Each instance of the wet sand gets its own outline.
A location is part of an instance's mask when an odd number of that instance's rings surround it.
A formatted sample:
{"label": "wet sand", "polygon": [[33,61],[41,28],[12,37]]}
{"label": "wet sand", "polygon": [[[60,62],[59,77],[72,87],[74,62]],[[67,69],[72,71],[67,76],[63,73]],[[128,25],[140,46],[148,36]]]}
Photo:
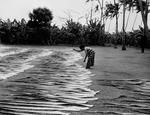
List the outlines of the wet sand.
{"label": "wet sand", "polygon": [[[146,115],[150,114],[150,108],[147,106],[150,106],[150,73],[150,50],[146,50],[144,54],[140,53],[140,49],[131,48],[127,48],[127,51],[122,51],[120,47],[116,49],[108,47],[91,47],[95,49],[96,53],[95,67],[90,70],[96,75],[91,78],[93,82],[92,83],[91,89],[95,90],[100,92],[95,96],[99,98],[98,99],[98,100],[88,102],[93,105],[95,105],[93,107],[87,110],[79,112],[73,113],[70,115],[121,115],[125,114],[136,115]],[[84,64],[81,59],[79,63],[80,63],[84,66],[86,65]]]}

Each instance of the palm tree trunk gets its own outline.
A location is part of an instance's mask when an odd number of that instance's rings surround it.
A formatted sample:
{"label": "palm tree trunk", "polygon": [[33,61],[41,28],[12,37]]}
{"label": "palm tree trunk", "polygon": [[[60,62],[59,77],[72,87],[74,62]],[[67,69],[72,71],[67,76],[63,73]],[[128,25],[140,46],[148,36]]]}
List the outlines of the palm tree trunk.
{"label": "palm tree trunk", "polygon": [[146,9],[145,13],[146,23],[149,23],[147,22],[148,20],[148,16],[149,10],[148,9],[150,1],[149,3],[148,0],[146,0]]}
{"label": "palm tree trunk", "polygon": [[[118,34],[118,15],[117,11],[118,12],[116,7],[115,11],[116,17],[116,37],[114,45],[115,45],[114,48],[117,48],[117,44]],[[114,0],[114,4],[117,8],[116,4],[116,0]]]}
{"label": "palm tree trunk", "polygon": [[[147,10],[146,11],[144,15],[144,13],[143,6],[141,0],[138,0],[141,12],[142,19],[144,26],[144,35],[142,39],[141,40],[141,52],[144,53],[145,44],[146,40],[147,37],[148,39],[148,31],[147,18],[148,13]],[[146,5],[148,1],[146,0]],[[148,8],[148,4],[147,7],[146,9],[149,9]]]}
{"label": "palm tree trunk", "polygon": [[123,32],[122,45],[122,50],[126,50],[125,41],[125,6],[126,6],[124,1],[123,6],[123,27],[122,28]]}
{"label": "palm tree trunk", "polygon": [[[102,39],[102,41],[101,45],[104,45],[104,42],[103,37],[105,36],[101,35],[105,32],[104,18],[103,13],[104,7],[103,9],[104,5],[104,0],[102,0],[102,2],[99,1],[101,0],[98,0],[99,5],[101,10],[101,17],[100,22],[101,20],[100,28],[100,32],[99,39]],[[102,26],[103,24],[104,26],[104,27]],[[104,32],[103,30],[104,28]]]}
{"label": "palm tree trunk", "polygon": [[101,10],[101,19],[100,17],[101,24],[102,26],[103,20],[103,4],[104,0],[102,0],[102,4],[100,1],[101,0],[98,0],[99,5]]}

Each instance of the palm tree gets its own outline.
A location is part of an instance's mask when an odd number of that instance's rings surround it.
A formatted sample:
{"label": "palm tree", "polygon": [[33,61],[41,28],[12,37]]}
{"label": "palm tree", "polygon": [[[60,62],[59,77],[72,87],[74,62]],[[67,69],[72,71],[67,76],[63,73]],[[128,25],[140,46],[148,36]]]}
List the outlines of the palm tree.
{"label": "palm tree", "polygon": [[122,28],[123,32],[122,45],[122,50],[126,50],[125,41],[125,14],[126,8],[125,10],[126,5],[124,0],[123,5],[123,24]]}
{"label": "palm tree", "polygon": [[144,26],[144,36],[141,40],[141,52],[144,53],[144,50],[146,39],[147,38],[149,37],[148,25],[147,25],[148,11],[148,0],[146,0],[145,5],[146,3],[145,8],[145,12],[144,10],[143,6],[144,8],[144,1],[138,0],[138,1],[140,8],[141,13]]}
{"label": "palm tree", "polygon": [[[144,1],[145,0],[128,0],[124,3],[129,6],[129,9],[133,8],[131,7],[136,7],[137,14],[139,12],[140,12],[142,17],[142,19],[144,26],[144,30],[143,37],[141,39],[141,52],[144,53],[145,42],[147,38],[148,40],[149,35],[148,26],[147,22],[148,20],[149,7],[150,7],[148,0]],[[121,0],[119,1],[123,1],[125,0]]]}
{"label": "palm tree", "polygon": [[[118,37],[118,20],[119,8],[119,4],[115,2],[117,1],[115,0],[114,1],[115,8],[116,20],[116,40]],[[115,42],[115,49],[116,48],[117,48],[116,44],[117,45],[116,41],[117,43],[117,39]]]}
{"label": "palm tree", "polygon": [[106,5],[105,16],[108,17],[112,18],[115,17],[116,19],[116,36],[115,43],[115,48],[117,48],[116,44],[117,45],[118,31],[118,20],[119,10],[120,8],[118,3],[116,3],[116,0],[114,0],[114,4],[111,3],[107,4]]}

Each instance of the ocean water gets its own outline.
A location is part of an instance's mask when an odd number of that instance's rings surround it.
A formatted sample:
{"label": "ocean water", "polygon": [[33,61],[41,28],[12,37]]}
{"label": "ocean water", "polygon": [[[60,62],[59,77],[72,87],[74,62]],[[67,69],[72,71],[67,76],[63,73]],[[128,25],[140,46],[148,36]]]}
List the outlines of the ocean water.
{"label": "ocean water", "polygon": [[74,111],[80,111],[88,109],[94,105],[87,104],[91,100],[96,100],[95,94],[98,93],[90,89],[89,87],[91,84],[91,78],[93,75],[90,71],[86,69],[82,66],[77,63],[78,60],[82,58],[80,54],[68,48],[64,49],[51,49],[47,47],[28,47],[2,46],[1,44],[0,49],[0,115],[59,115],[67,115]]}
{"label": "ocean water", "polygon": [[[72,112],[77,112],[82,113],[83,110],[87,110],[84,115],[146,115],[150,115],[150,79],[147,79],[132,77],[129,79],[99,79],[97,83],[100,87],[105,88],[114,89],[122,93],[118,97],[112,98],[103,98],[99,97],[99,101],[95,101],[95,105],[99,108],[95,109],[89,109],[95,106],[88,103],[92,100],[97,100],[96,94],[98,91],[91,90],[89,86],[91,86],[92,82],[91,77],[93,77],[92,73],[77,62],[77,61],[83,57],[79,53],[75,52],[69,48],[63,48],[37,47],[32,47],[22,46],[24,47],[6,46],[0,45],[0,115],[68,115]],[[127,73],[117,72],[105,71],[105,75],[109,75],[111,77],[115,75],[122,76]],[[102,93],[101,89],[98,94]]]}
{"label": "ocean water", "polygon": [[114,80],[110,80],[102,79],[104,80],[100,80],[99,83],[102,87],[111,87],[121,91],[122,93],[117,97],[108,99],[104,99],[100,102],[99,107],[100,105],[99,115],[150,115],[150,80],[146,79],[132,79]]}

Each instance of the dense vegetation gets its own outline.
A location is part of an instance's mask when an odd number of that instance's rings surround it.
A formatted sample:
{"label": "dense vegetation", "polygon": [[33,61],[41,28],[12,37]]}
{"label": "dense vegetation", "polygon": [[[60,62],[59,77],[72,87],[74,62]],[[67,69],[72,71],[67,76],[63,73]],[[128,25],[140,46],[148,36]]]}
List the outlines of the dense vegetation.
{"label": "dense vegetation", "polygon": [[30,20],[27,22],[23,19],[20,21],[15,20],[11,22],[9,19],[6,21],[2,21],[1,19],[0,26],[0,35],[1,43],[8,44],[26,44],[45,45],[65,44],[72,44],[72,45],[76,44],[80,44],[99,45],[104,45],[104,41],[105,37],[104,32],[101,32],[102,34],[100,35],[100,30],[104,30],[101,28],[103,28],[98,21],[95,21],[91,20],[87,26],[83,25],[78,22],[76,22],[71,19],[66,21],[65,26],[61,27],[63,28],[59,28],[55,25],[51,25],[51,22],[53,18],[52,13],[51,11],[46,8],[36,8],[38,9],[34,9],[32,13],[29,14],[29,16]]}
{"label": "dense vegetation", "polygon": [[[58,26],[54,25],[51,24],[53,17],[52,13],[49,9],[45,8],[38,8],[33,10],[34,11],[29,14],[30,21],[29,19],[26,23],[25,19],[20,20],[22,21],[17,21],[15,18],[12,22],[8,19],[7,21],[0,20],[0,39],[1,43],[6,44],[23,44],[42,45],[46,45],[67,44],[75,45],[79,44],[94,45],[99,45],[104,46],[108,44],[122,44],[122,38],[123,34],[122,32],[118,33],[117,34],[118,38],[114,32],[114,34],[106,33],[104,30],[104,25],[100,23],[101,22],[95,19],[90,19],[87,24],[88,25],[83,25],[78,22],[73,21],[73,19],[68,19],[63,27],[59,28]],[[139,47],[141,43],[141,39],[143,36],[143,29],[141,26],[140,29],[132,32],[126,33],[125,40],[126,45],[134,46]],[[150,42],[148,39],[146,43],[146,47],[150,46]]]}

